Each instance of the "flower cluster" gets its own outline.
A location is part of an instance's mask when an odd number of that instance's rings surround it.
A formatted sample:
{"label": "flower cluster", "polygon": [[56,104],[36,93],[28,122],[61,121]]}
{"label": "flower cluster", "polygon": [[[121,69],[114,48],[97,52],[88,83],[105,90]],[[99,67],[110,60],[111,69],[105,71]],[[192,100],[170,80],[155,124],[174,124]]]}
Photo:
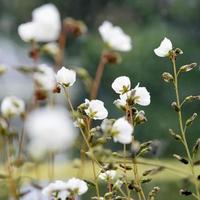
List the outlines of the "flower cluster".
{"label": "flower cluster", "polygon": [[120,98],[114,101],[114,104],[119,107],[125,108],[127,106],[125,105],[133,106],[134,104],[138,104],[142,106],[148,106],[150,103],[150,95],[146,88],[144,87],[140,87],[138,82],[134,89],[131,89],[131,83],[129,78],[125,76],[121,76],[121,77],[116,78],[112,84],[112,87],[114,91],[118,94],[120,94]]}
{"label": "flower cluster", "polygon": [[55,199],[60,199],[64,200],[68,198],[73,198],[77,196],[79,196],[87,192],[88,188],[88,187],[85,181],[82,180],[77,178],[72,178],[67,181],[68,182],[60,181],[56,181],[53,183],[51,183],[42,190],[42,194],[47,197],[54,200]]}

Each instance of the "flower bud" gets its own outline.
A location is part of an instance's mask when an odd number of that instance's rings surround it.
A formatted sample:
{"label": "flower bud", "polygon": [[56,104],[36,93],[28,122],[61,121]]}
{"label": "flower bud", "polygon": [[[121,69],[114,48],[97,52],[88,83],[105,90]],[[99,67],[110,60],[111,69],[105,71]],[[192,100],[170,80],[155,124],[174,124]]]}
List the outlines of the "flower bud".
{"label": "flower bud", "polygon": [[115,52],[109,52],[111,51],[107,52],[109,51],[103,53],[103,59],[105,59],[105,62],[111,64],[119,64],[121,61],[121,57],[119,53]]}
{"label": "flower bud", "polygon": [[176,102],[172,102],[171,106],[172,106],[173,109],[177,112],[181,111],[180,110],[180,109],[177,104]]}
{"label": "flower bud", "polygon": [[181,141],[182,139],[183,138],[179,135],[175,133],[174,132],[172,129],[169,129],[169,132],[172,137],[176,140],[177,140]]}
{"label": "flower bud", "polygon": [[137,124],[141,124],[147,122],[147,118],[145,116],[145,112],[142,110],[138,112],[135,117],[135,121]]}
{"label": "flower bud", "polygon": [[189,163],[188,160],[187,160],[184,158],[176,154],[173,154],[174,159],[175,158],[181,162],[186,165]]}
{"label": "flower bud", "polygon": [[197,63],[193,63],[185,65],[181,67],[180,67],[179,71],[182,72],[188,72],[195,68],[197,65]]}
{"label": "flower bud", "polygon": [[193,148],[193,155],[195,155],[198,151],[200,148],[200,138],[198,138]]}
{"label": "flower bud", "polygon": [[187,196],[192,195],[192,192],[185,189],[181,189],[180,192],[181,195]]}
{"label": "flower bud", "polygon": [[187,127],[191,125],[192,125],[193,122],[197,116],[197,113],[193,113],[193,114],[188,120],[187,118],[186,125]]}
{"label": "flower bud", "polygon": [[73,19],[73,18],[68,17],[66,18],[65,18],[63,23],[64,29],[67,32],[71,33],[73,36],[78,37],[83,34],[87,32],[87,28],[85,24],[81,21]]}
{"label": "flower bud", "polygon": [[175,51],[176,55],[180,55],[184,53],[183,52],[180,48],[176,48]]}
{"label": "flower bud", "polygon": [[164,72],[162,75],[162,79],[166,82],[168,83],[173,81],[174,80],[173,76],[169,73],[168,72]]}

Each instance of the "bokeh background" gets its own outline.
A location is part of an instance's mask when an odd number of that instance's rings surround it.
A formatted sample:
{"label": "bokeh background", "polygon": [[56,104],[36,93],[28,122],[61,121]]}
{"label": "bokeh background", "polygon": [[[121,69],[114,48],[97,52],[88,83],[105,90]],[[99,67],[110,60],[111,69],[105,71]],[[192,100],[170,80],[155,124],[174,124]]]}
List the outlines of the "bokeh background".
{"label": "bokeh background", "polygon": [[[17,33],[17,29],[18,25],[31,19],[31,13],[33,9],[43,4],[51,2],[57,6],[61,13],[62,18],[69,16],[74,18],[83,20],[87,25],[89,30],[87,34],[77,40],[73,38],[69,40],[66,48],[65,63],[66,66],[76,66],[85,67],[93,77],[95,72],[103,45],[102,41],[98,32],[98,26],[105,20],[110,20],[113,24],[121,26],[127,34],[131,35],[133,42],[133,50],[127,53],[122,53],[122,62],[118,65],[107,65],[102,81],[100,92],[98,98],[104,100],[105,104],[109,111],[109,117],[122,115],[122,113],[114,107],[113,102],[117,97],[111,89],[111,83],[117,76],[126,75],[130,77],[132,81],[132,85],[136,85],[139,81],[142,86],[146,86],[150,92],[152,97],[152,102],[150,106],[143,108],[149,121],[145,125],[141,125],[135,132],[136,138],[141,141],[152,139],[158,140],[161,147],[160,151],[157,155],[158,158],[170,158],[173,153],[183,154],[183,148],[175,142],[168,134],[168,129],[173,128],[177,131],[177,122],[176,113],[172,110],[170,105],[175,96],[172,87],[162,81],[161,76],[163,72],[171,72],[172,68],[168,59],[156,57],[152,49],[156,48],[164,37],[170,38],[174,46],[182,49],[184,54],[177,59],[178,66],[193,62],[200,63],[199,51],[200,49],[200,1],[198,0],[84,0],[56,0],[52,1],[40,0],[0,0],[0,63],[5,65],[9,68],[23,64],[32,64],[32,60],[28,57],[27,52],[30,46],[24,43],[19,37]],[[28,99],[31,93],[31,81],[26,77],[12,70],[8,70],[8,73],[1,77],[0,82],[0,97],[10,94],[14,94]],[[196,69],[181,76],[181,97],[200,94],[200,77],[199,66]],[[80,81],[75,91],[72,91],[74,102],[77,105],[82,102],[87,94],[84,89]],[[188,133],[189,137],[189,146],[193,145],[200,132],[199,119],[197,119]],[[200,102],[185,105],[184,119],[188,118],[194,112],[199,113],[200,107]],[[170,183],[168,188],[166,187],[162,194],[163,200],[172,188],[177,188],[180,186],[175,183]],[[178,194],[174,194],[173,199],[179,199]],[[45,62],[52,62],[46,58]]]}

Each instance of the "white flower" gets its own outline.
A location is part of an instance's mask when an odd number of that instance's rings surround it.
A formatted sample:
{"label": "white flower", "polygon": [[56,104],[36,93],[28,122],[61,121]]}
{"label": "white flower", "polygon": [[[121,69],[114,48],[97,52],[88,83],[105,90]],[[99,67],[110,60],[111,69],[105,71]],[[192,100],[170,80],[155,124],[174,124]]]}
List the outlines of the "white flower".
{"label": "white flower", "polygon": [[18,32],[22,40],[26,41],[27,42],[33,40],[40,42],[43,42],[54,41],[58,39],[61,29],[61,24],[59,11],[57,9],[53,4],[49,3],[35,9],[32,13],[32,20],[33,21],[22,24],[18,27]]}
{"label": "white flower", "polygon": [[36,84],[38,88],[43,90],[46,91],[51,91],[55,88],[56,84],[56,81],[55,74],[52,68],[48,67],[46,64],[42,64],[38,66],[37,70],[38,71],[34,73],[33,77]]}
{"label": "white flower", "polygon": [[169,53],[172,49],[173,48],[172,45],[171,41],[169,39],[165,37],[164,40],[163,40],[158,48],[154,49],[154,52],[157,56],[162,57],[166,57],[170,54]]}
{"label": "white flower", "polygon": [[116,170],[108,170],[104,172],[102,172],[99,174],[99,178],[102,180],[108,181],[113,180],[116,176]]}
{"label": "white flower", "polygon": [[128,91],[129,89],[130,91],[131,85],[130,79],[126,76],[121,76],[117,78],[116,78],[112,84],[112,87],[115,92],[119,94],[122,94]]}
{"label": "white flower", "polygon": [[13,96],[9,96],[5,97],[2,101],[1,106],[1,112],[3,117],[8,118],[15,116],[18,116],[24,113],[25,111],[25,104],[23,100],[17,97]]}
{"label": "white flower", "polygon": [[72,120],[71,120],[68,112],[63,108],[40,108],[30,113],[27,118],[25,124],[25,128],[28,135],[30,139],[29,148],[30,153],[33,157],[38,158],[42,157],[43,156],[48,152],[55,152],[64,150],[72,146],[77,135],[74,128]]}
{"label": "white flower", "polygon": [[68,180],[67,183],[67,190],[73,195],[81,195],[87,192],[88,188],[88,187],[85,181],[82,180],[77,178],[72,178]]}
{"label": "white flower", "polygon": [[99,100],[93,100],[89,101],[88,99],[85,99],[85,105],[88,107],[85,109],[85,113],[91,118],[97,120],[101,120],[105,119],[108,115],[108,111],[107,110],[104,106],[104,102],[103,102]]}
{"label": "white flower", "polygon": [[23,185],[21,190],[20,188],[20,193],[25,194],[21,196],[20,199],[21,200],[49,200],[49,198],[48,197],[43,195],[40,189],[32,186],[30,185]]}
{"label": "white flower", "polygon": [[133,89],[121,95],[120,94],[120,99],[115,100],[114,103],[117,107],[125,107],[127,103],[127,101],[132,102],[135,104],[138,104],[142,106],[146,106],[150,104],[151,100],[150,101],[151,96],[150,98],[150,94],[147,90],[146,87],[139,87],[139,82],[136,87]]}
{"label": "white flower", "polygon": [[112,129],[113,138],[116,143],[117,141],[123,144],[128,144],[132,142],[132,140],[133,126],[123,117],[121,118],[120,118],[114,122]]}
{"label": "white flower", "polygon": [[60,197],[64,197],[60,199],[64,200],[69,196],[69,192],[67,190],[67,183],[59,180],[55,181],[54,183],[50,183],[49,185],[44,188],[43,187],[42,193],[43,195],[49,198],[52,198],[55,192],[58,192],[59,197],[62,196]]}
{"label": "white flower", "polygon": [[64,67],[62,67],[57,73],[56,78],[58,83],[63,85],[67,87],[72,86],[76,80],[76,72],[73,70],[68,69]]}
{"label": "white flower", "polygon": [[125,34],[121,28],[117,26],[113,26],[111,22],[107,21],[104,21],[102,25],[99,27],[99,31],[101,36],[103,40],[108,46],[114,50],[123,51],[129,51],[132,49],[131,38],[126,34]]}
{"label": "white flower", "polygon": [[134,88],[135,92],[134,97],[135,95],[134,99],[135,97],[135,103],[139,104],[140,105],[145,106],[149,105],[151,101],[150,98],[150,94],[147,90],[146,87],[139,87],[139,82],[138,85]]}

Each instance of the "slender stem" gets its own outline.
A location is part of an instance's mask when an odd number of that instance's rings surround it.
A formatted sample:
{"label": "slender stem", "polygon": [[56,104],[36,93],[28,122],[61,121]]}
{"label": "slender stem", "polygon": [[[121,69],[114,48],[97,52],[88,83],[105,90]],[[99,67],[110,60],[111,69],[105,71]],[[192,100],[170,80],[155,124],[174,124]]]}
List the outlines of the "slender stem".
{"label": "slender stem", "polygon": [[97,69],[94,81],[93,82],[92,88],[91,90],[90,99],[96,99],[96,97],[97,97],[100,84],[102,76],[104,71],[105,65],[107,62],[105,58],[104,59],[103,54],[100,59],[100,62]]}
{"label": "slender stem", "polygon": [[24,138],[24,126],[23,126],[20,137],[19,144],[18,158],[19,159],[23,158],[22,157],[23,148]]}
{"label": "slender stem", "polygon": [[176,96],[176,102],[179,109],[178,112],[178,118],[181,134],[183,142],[187,155],[188,159],[189,159],[189,163],[194,180],[195,187],[198,199],[200,200],[200,195],[198,187],[198,182],[197,182],[195,173],[192,158],[189,149],[187,141],[183,124],[182,113],[182,108],[181,108],[179,95],[178,82],[177,72],[176,65],[176,57],[174,54],[171,59],[172,61],[174,76],[174,85]]}

